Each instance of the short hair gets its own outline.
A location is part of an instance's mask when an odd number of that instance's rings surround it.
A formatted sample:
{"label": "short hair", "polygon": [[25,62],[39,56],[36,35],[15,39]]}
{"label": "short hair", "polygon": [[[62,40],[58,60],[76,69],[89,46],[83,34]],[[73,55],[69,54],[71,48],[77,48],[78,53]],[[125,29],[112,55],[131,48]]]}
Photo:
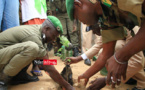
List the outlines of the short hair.
{"label": "short hair", "polygon": [[56,30],[57,31],[53,24],[47,19],[43,22],[42,27],[46,27],[47,26]]}

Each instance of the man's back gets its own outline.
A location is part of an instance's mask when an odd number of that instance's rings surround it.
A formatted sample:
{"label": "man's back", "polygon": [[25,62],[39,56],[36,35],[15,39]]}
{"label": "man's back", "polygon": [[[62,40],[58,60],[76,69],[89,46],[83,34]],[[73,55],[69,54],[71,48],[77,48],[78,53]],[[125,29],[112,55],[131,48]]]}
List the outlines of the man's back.
{"label": "man's back", "polygon": [[[36,38],[31,38],[29,37],[34,37],[35,36],[39,38],[40,39],[41,38],[40,29],[40,25],[23,25],[21,26],[20,26],[8,29],[5,31],[1,33],[0,34],[0,46],[3,46],[4,47],[18,43],[24,42],[27,41],[34,41],[32,40]],[[28,39],[29,38],[31,39]]]}

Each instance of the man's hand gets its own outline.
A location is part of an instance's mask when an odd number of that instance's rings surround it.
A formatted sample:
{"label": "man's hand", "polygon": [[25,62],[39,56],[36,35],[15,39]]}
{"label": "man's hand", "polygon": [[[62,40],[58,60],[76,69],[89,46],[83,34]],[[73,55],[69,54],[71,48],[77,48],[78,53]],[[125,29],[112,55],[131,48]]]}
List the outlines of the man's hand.
{"label": "man's hand", "polygon": [[75,32],[77,29],[76,25],[73,25],[73,29],[72,32]]}
{"label": "man's hand", "polygon": [[118,86],[121,82],[121,77],[123,77],[124,81],[126,79],[126,75],[127,65],[129,64],[120,64],[115,61],[114,56],[111,57],[111,58],[107,60],[106,69],[107,67],[108,72],[106,84],[109,85],[111,82],[112,84],[112,88],[115,88],[116,83]]}
{"label": "man's hand", "polygon": [[83,75],[78,76],[78,81],[80,84],[80,79],[84,79],[85,82],[84,83],[85,87],[86,86],[89,80],[89,78],[84,75],[86,74],[81,74]]}
{"label": "man's hand", "polygon": [[56,82],[61,86],[65,89],[63,90],[74,90],[74,88],[63,78],[55,68],[53,65],[43,65],[43,69],[48,73],[49,73],[49,76]]}
{"label": "man's hand", "polygon": [[106,82],[106,77],[102,77],[104,78],[98,78],[90,82],[91,85],[86,89],[88,90],[101,90],[104,86],[105,88]]}
{"label": "man's hand", "polygon": [[[76,57],[67,57],[65,61],[66,64],[72,64],[77,63],[82,60],[82,57],[80,56]],[[72,61],[69,62],[66,60],[70,59]]]}
{"label": "man's hand", "polygon": [[72,32],[75,32],[77,29],[77,21],[75,19],[73,22],[73,28]]}

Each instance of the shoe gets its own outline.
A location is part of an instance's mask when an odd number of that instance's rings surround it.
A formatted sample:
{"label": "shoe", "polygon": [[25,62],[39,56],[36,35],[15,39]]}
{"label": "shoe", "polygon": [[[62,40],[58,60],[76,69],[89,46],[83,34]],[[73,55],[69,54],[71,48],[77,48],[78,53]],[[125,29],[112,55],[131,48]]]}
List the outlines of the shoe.
{"label": "shoe", "polygon": [[6,83],[5,83],[2,81],[0,81],[0,90],[7,90],[7,86]]}
{"label": "shoe", "polygon": [[89,59],[85,59],[84,62],[86,65],[91,66],[91,60]]}
{"label": "shoe", "polygon": [[137,87],[133,87],[135,88],[132,88],[132,90],[145,90],[145,89],[138,89]]}
{"label": "shoe", "polygon": [[24,83],[33,82],[39,81],[39,80],[37,76],[31,76],[25,72],[24,73],[20,73],[13,77],[11,83],[11,85],[24,84]]}
{"label": "shoe", "polygon": [[31,75],[36,76],[42,76],[42,72],[39,70],[34,70],[30,72],[33,74]]}
{"label": "shoe", "polygon": [[137,83],[137,81],[131,78],[124,84],[132,85],[136,85]]}
{"label": "shoe", "polygon": [[0,90],[7,90],[7,86],[12,77],[8,76],[1,72],[0,75]]}
{"label": "shoe", "polygon": [[78,47],[74,47],[74,51],[73,49],[74,53],[73,57],[74,56],[75,57],[79,56],[79,51]]}

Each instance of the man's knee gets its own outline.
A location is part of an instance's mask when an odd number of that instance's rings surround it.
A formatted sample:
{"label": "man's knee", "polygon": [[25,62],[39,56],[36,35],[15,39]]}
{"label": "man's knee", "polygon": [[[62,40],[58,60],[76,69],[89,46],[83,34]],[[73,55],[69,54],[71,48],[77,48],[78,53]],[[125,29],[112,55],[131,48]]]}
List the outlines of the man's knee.
{"label": "man's knee", "polygon": [[115,47],[115,51],[117,51],[121,49],[121,47],[122,49],[125,44],[125,41],[123,40],[118,40]]}
{"label": "man's knee", "polygon": [[28,41],[25,47],[27,49],[24,51],[31,53],[31,55],[37,55],[39,51],[39,46],[35,43],[36,42]]}
{"label": "man's knee", "polygon": [[29,46],[32,50],[37,51],[39,50],[39,48],[37,44],[35,42],[29,41]]}

